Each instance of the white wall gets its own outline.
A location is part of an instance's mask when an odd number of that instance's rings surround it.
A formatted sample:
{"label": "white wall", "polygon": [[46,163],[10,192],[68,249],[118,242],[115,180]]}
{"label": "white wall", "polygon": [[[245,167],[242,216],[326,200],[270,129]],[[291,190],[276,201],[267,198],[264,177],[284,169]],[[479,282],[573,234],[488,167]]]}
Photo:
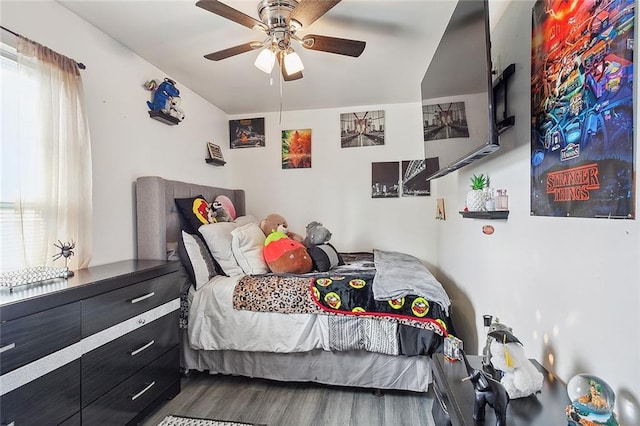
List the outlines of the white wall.
{"label": "white wall", "polygon": [[[485,336],[482,321],[482,314],[493,314],[509,325],[524,344],[528,355],[539,360],[566,381],[578,372],[588,372],[603,378],[620,394],[631,394],[640,399],[640,312],[640,242],[638,220],[621,221],[574,218],[530,217],[529,187],[530,129],[530,39],[531,11],[534,1],[512,1],[492,32],[494,62],[499,62],[503,68],[511,62],[517,65],[509,96],[510,108],[516,115],[516,126],[501,137],[503,149],[500,153],[437,180],[433,186],[436,197],[445,197],[449,212],[463,209],[470,176],[475,173],[489,173],[494,188],[508,188],[510,215],[507,221],[488,221],[465,219],[454,213],[438,229],[438,277],[454,292],[459,303],[453,309],[464,318],[469,342],[479,337],[481,350]],[[482,234],[481,227],[486,224],[494,225],[495,233],[490,236]],[[638,163],[637,122],[636,116],[636,167]]]}
{"label": "white wall", "polygon": [[228,186],[229,168],[207,165],[204,160],[207,156],[206,142],[226,140],[228,126],[226,114],[178,82],[186,118],[178,126],[170,126],[149,118],[145,102],[150,99],[150,93],[141,87],[144,82],[153,79],[164,79],[167,75],[85,21],[53,1],[8,1],[2,0],[0,18],[2,25],[12,30],[85,64],[87,68],[81,72],[83,80],[90,127],[93,162],[93,196],[94,224],[93,265],[135,257],[133,183],[137,177],[144,175],[159,175],[167,178],[205,184]]}
{"label": "white wall", "polygon": [[[289,220],[290,230],[305,235],[305,225],[314,220],[323,223],[333,234],[331,241],[340,251],[369,251],[375,248],[404,251],[418,257],[429,264],[434,264],[436,260],[435,243],[437,224],[432,220],[435,215],[435,200],[433,196],[405,197],[390,199],[371,198],[371,162],[412,160],[424,157],[421,125],[422,115],[420,103],[359,106],[344,109],[324,109],[289,112],[283,112],[281,125],[278,113],[261,114],[250,116],[233,116],[229,119],[265,117],[266,147],[227,150],[225,157],[232,166],[232,181],[235,187],[246,189],[248,211],[260,219],[270,213],[279,213]],[[380,110],[385,110],[385,146],[340,148],[340,113]],[[281,130],[312,128],[312,167],[308,169],[281,169]]]}
{"label": "white wall", "polygon": [[[540,360],[566,380],[578,372],[588,371],[607,380],[615,389],[640,398],[640,265],[640,241],[637,221],[618,221],[533,217],[529,216],[529,75],[530,29],[532,0],[510,2],[496,24],[492,38],[496,59],[503,67],[512,61],[518,66],[510,94],[511,107],[516,116],[516,126],[502,136],[503,152],[434,181],[432,197],[371,199],[371,161],[409,160],[422,157],[421,104],[375,105],[338,109],[284,112],[280,125],[277,113],[266,114],[267,147],[229,150],[227,121],[228,117],[178,82],[186,115],[184,123],[171,127],[148,118],[145,102],[149,95],[140,86],[145,80],[165,77],[162,72],[55,2],[17,2],[2,0],[0,18],[3,25],[88,65],[83,75],[92,136],[94,201],[94,265],[134,257],[134,213],[132,184],[137,176],[152,174],[197,183],[245,188],[249,212],[260,218],[274,211],[288,217],[292,230],[303,234],[305,224],[314,219],[323,222],[333,233],[332,242],[343,251],[368,250],[376,247],[413,253],[431,266],[453,297],[457,325],[466,346],[477,350],[483,337],[482,314],[494,314],[514,329],[530,356]],[[480,228],[488,222],[461,218],[457,211],[463,208],[470,175],[489,172],[494,186],[509,189],[511,214],[507,221],[492,221],[497,231],[491,237],[483,235]],[[386,145],[379,147],[341,149],[339,139],[339,113],[380,109],[386,110]],[[280,162],[280,129],[312,128],[312,169],[281,170]],[[206,141],[214,141],[221,146],[228,165],[219,168],[204,163]],[[447,222],[434,221],[436,196],[446,198]]]}

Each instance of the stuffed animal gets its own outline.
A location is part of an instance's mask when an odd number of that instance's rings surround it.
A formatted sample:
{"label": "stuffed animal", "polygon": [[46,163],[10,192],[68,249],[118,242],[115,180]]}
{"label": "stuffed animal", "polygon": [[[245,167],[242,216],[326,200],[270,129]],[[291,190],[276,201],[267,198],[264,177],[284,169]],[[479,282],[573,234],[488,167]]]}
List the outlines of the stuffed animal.
{"label": "stuffed animal", "polygon": [[214,219],[209,222],[231,222],[233,221],[230,215],[219,201],[214,201],[211,205],[211,214]]}
{"label": "stuffed animal", "polygon": [[303,242],[306,247],[325,244],[329,241],[332,235],[330,231],[322,225],[322,223],[315,221],[313,221],[306,225],[306,236]]}
{"label": "stuffed animal", "polygon": [[178,89],[175,86],[175,81],[168,78],[165,78],[163,82],[159,84],[153,95],[153,102],[146,101],[150,110],[155,111],[160,111],[168,113],[170,109],[169,101],[170,97],[178,97],[180,93]]}
{"label": "stuffed animal", "polygon": [[172,96],[169,100],[169,115],[170,115],[176,118],[180,121],[184,120],[185,116],[183,111],[180,107],[181,99],[179,96]]}
{"label": "stuffed animal", "polygon": [[311,271],[312,267],[312,260],[303,244],[290,238],[284,232],[276,231],[272,231],[266,239],[263,254],[264,258],[269,268],[272,272],[281,274],[290,273],[302,274]]}
{"label": "stuffed animal", "polygon": [[276,231],[281,232],[285,234],[290,238],[298,242],[302,243],[303,239],[299,234],[292,232],[288,231],[288,224],[285,218],[278,214],[270,214],[260,222],[260,227],[267,238],[271,233]]}
{"label": "stuffed animal", "polygon": [[544,377],[533,365],[526,356],[524,349],[521,343],[517,342],[504,343],[497,340],[491,341],[491,362],[495,369],[502,372],[502,377],[500,381],[505,388],[508,394],[511,399],[525,397],[540,391],[542,388]]}

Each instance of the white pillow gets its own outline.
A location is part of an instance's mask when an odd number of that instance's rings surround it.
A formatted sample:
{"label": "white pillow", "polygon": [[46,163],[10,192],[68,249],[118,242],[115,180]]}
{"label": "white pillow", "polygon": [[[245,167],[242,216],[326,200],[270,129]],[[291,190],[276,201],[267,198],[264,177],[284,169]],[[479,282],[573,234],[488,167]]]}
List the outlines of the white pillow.
{"label": "white pillow", "polygon": [[209,281],[212,277],[216,275],[215,267],[208,251],[204,244],[198,236],[191,235],[184,231],[182,231],[182,236],[184,247],[189,258],[188,259],[194,274],[194,282],[196,291]]}
{"label": "white pillow", "polygon": [[211,253],[226,275],[233,276],[243,274],[243,270],[238,264],[235,258],[231,247],[232,237],[231,233],[238,225],[232,222],[219,222],[217,223],[205,224],[200,226],[199,231],[203,237]]}
{"label": "white pillow", "polygon": [[257,223],[250,223],[237,228],[231,232],[232,237],[232,241],[231,245],[233,253],[238,264],[246,274],[264,274],[270,271],[264,259],[263,253],[264,243],[266,238],[263,232],[260,228]]}
{"label": "white pillow", "polygon": [[254,217],[250,215],[245,215],[247,216],[243,216],[237,217],[234,221],[234,223],[238,226],[243,226],[250,223],[257,223],[258,221]]}

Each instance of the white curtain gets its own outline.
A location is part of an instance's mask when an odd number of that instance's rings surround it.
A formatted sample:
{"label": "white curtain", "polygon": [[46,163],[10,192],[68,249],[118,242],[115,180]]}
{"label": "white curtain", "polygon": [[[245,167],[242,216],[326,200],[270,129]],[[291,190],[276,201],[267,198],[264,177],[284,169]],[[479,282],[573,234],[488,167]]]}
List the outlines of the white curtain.
{"label": "white curtain", "polygon": [[64,258],[53,261],[53,257],[61,251],[55,246],[61,243],[74,243],[73,254],[69,259],[69,269],[87,268],[91,259],[92,243],[92,172],[89,127],[84,105],[84,96],[81,76],[76,62],[32,41],[17,37],[17,57],[19,81],[23,83],[18,106],[18,151],[15,165],[18,169],[16,210],[20,221],[20,253],[23,258],[23,267],[46,265],[64,266]]}

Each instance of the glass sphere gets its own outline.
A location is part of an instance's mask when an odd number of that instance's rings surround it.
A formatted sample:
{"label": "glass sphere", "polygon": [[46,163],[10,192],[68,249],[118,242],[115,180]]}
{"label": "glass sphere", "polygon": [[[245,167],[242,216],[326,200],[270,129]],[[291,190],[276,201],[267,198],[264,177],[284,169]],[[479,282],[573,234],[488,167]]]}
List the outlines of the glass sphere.
{"label": "glass sphere", "polygon": [[573,407],[580,411],[585,413],[604,414],[611,413],[615,403],[615,394],[609,385],[603,380],[596,376],[587,374],[578,374],[570,379],[567,385],[567,392]]}

